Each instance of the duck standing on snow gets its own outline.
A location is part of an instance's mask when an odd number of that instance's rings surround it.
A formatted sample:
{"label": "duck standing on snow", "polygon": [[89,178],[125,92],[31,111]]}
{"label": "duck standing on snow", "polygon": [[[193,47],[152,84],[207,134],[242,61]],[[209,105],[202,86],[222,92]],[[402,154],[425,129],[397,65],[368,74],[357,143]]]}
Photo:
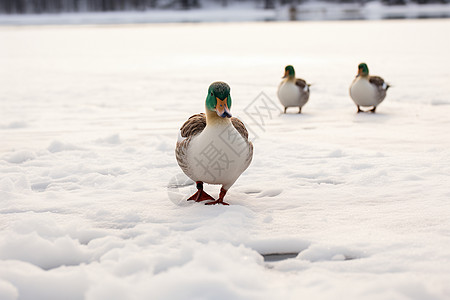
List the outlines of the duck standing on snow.
{"label": "duck standing on snow", "polygon": [[[253,145],[248,139],[248,131],[240,120],[231,116],[230,110],[232,102],[229,85],[223,82],[214,82],[209,87],[206,99],[206,115],[202,113],[191,116],[181,127],[176,148],[176,156],[178,164],[187,176],[196,182],[197,192],[188,199],[198,202],[208,200],[213,200],[206,205],[217,204],[229,205],[223,201],[228,190],[251,163],[253,155]],[[217,201],[203,190],[203,183],[216,184],[222,185]]]}
{"label": "duck standing on snow", "polygon": [[383,101],[386,96],[386,92],[390,86],[390,85],[385,82],[384,79],[378,76],[370,76],[368,67],[366,63],[361,63],[358,67],[358,73],[356,77],[353,81],[350,87],[350,95],[357,107],[357,113],[363,112],[360,107],[374,107],[368,111],[375,113],[377,106]]}
{"label": "duck standing on snow", "polygon": [[288,107],[299,107],[299,113],[301,113],[302,108],[308,101],[310,93],[310,84],[307,84],[305,80],[297,78],[295,78],[295,71],[293,66],[289,65],[285,67],[284,80],[280,84],[278,88],[278,97],[281,103],[285,107],[284,112],[285,114]]}

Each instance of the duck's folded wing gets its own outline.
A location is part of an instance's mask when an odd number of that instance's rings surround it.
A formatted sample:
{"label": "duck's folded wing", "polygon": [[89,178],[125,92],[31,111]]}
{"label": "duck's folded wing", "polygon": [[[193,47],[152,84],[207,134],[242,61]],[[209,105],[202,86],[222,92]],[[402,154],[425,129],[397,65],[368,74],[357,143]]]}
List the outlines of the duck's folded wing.
{"label": "duck's folded wing", "polygon": [[370,76],[369,81],[371,83],[378,87],[380,89],[388,90],[389,86],[384,80],[384,79],[378,76]]}
{"label": "duck's folded wing", "polygon": [[305,80],[298,78],[295,82],[296,86],[298,86],[302,91],[307,92],[309,90],[309,86]]}
{"label": "duck's folded wing", "polygon": [[203,131],[206,126],[206,117],[204,113],[199,113],[201,114],[196,114],[191,116],[183,125],[180,129],[180,133],[181,137],[186,138],[188,138],[198,134]]}
{"label": "duck's folded wing", "polygon": [[232,116],[231,121],[233,125],[240,134],[244,139],[248,140],[248,132],[245,126],[242,121]]}
{"label": "duck's folded wing", "polygon": [[247,155],[246,160],[244,163],[244,170],[249,166],[252,160],[253,154],[253,146],[252,142],[248,141],[248,132],[243,122],[236,118],[232,117],[231,121],[233,125],[243,138],[247,141],[249,150],[248,153],[248,157]]}
{"label": "duck's folded wing", "polygon": [[206,118],[205,114],[201,113],[202,114],[197,114],[192,116],[184,123],[179,132],[179,136],[175,151],[176,155],[177,162],[184,172],[185,174],[189,174],[189,166],[187,158],[187,151],[192,137],[202,132],[206,126]]}

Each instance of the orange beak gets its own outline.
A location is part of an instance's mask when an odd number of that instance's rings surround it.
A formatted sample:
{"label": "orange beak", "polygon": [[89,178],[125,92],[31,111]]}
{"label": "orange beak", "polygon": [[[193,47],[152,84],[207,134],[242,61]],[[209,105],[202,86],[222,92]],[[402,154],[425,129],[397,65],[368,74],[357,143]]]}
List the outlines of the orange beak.
{"label": "orange beak", "polygon": [[357,77],[361,76],[363,72],[363,69],[362,68],[358,68],[358,72]]}
{"label": "orange beak", "polygon": [[217,114],[221,117],[224,118],[226,117],[229,118],[232,116],[229,110],[227,103],[227,98],[226,96],[224,100],[220,100],[217,96],[216,98],[216,102],[217,101],[215,109]]}
{"label": "orange beak", "polygon": [[288,77],[289,73],[286,69],[284,76],[281,78],[285,78]]}

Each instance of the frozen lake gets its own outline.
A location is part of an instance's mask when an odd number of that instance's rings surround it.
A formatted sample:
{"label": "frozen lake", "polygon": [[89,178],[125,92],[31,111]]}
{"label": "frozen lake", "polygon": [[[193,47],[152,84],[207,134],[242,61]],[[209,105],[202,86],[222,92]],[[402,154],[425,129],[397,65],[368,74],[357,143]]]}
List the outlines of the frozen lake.
{"label": "frozen lake", "polygon": [[[450,299],[450,262],[450,58],[450,20],[372,21],[265,23],[163,24],[148,25],[0,27],[0,299],[345,299]],[[232,113],[245,121],[254,140],[254,161],[227,194],[228,207],[188,203],[183,200],[195,187],[184,179],[175,159],[174,150],[178,129],[190,115],[203,111],[208,85],[217,79],[229,83],[233,100]],[[358,114],[347,92],[359,63],[365,61],[374,75],[380,75],[393,86],[375,114]],[[275,92],[288,63],[294,65],[298,76],[312,83],[310,101],[303,109],[304,114],[282,114]],[[206,186],[206,190],[216,198],[219,186]]]}

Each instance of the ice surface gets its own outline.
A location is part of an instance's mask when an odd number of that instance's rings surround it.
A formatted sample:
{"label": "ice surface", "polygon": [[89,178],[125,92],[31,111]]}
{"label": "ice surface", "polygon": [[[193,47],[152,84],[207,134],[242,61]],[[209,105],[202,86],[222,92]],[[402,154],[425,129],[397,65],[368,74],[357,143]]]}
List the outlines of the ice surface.
{"label": "ice surface", "polygon": [[[404,21],[131,25],[127,26],[0,27],[0,299],[409,299],[450,299],[450,261],[450,179],[450,101],[449,20]],[[196,189],[181,173],[175,159],[174,148],[180,126],[192,114],[204,111],[204,101],[209,84],[220,79],[230,84],[233,102],[232,113],[246,123],[255,146],[254,161],[225,197],[230,207],[210,206],[183,201]],[[382,77],[393,86],[375,114],[357,114],[347,91],[361,61],[367,62],[372,73]],[[286,64],[293,64],[298,75],[311,83],[311,97],[302,114],[282,114],[275,92]],[[299,253],[295,258],[266,263],[262,254]],[[206,186],[206,191],[217,198],[219,186]],[[271,107],[264,115],[255,115],[255,108]]]}

